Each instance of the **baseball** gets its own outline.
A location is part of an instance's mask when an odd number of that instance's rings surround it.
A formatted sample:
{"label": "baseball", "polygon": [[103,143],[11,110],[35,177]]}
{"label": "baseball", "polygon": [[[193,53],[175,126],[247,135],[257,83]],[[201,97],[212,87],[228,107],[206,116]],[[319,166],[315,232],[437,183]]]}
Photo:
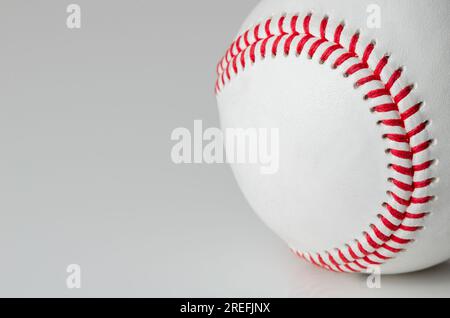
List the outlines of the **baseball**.
{"label": "baseball", "polygon": [[365,273],[375,266],[384,274],[404,273],[425,269],[448,260],[450,256],[450,79],[449,0],[342,0],[263,0],[249,16],[217,66],[216,92],[222,128],[279,128],[279,170],[272,174],[262,174],[259,164],[231,164],[236,180],[249,203],[266,225],[284,240],[296,256],[319,267],[336,272]]}

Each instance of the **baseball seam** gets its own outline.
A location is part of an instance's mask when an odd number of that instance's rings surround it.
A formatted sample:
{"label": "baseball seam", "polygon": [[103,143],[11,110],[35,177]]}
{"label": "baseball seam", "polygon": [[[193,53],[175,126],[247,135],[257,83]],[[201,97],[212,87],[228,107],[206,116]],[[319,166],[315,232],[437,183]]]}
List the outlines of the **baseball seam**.
{"label": "baseball seam", "polygon": [[309,13],[302,16],[298,14],[285,14],[270,18],[239,35],[229,48],[217,67],[216,94],[220,94],[233,79],[252,65],[270,58],[289,57],[294,54],[298,57],[304,56],[337,70],[344,69],[343,76],[353,80],[355,89],[361,90],[370,110],[377,118],[377,123],[383,130],[383,138],[387,144],[386,153],[392,162],[388,165],[390,188],[387,192],[389,199],[385,201],[373,221],[361,235],[350,242],[339,247],[323,251],[301,251],[291,248],[295,254],[313,264],[335,272],[364,272],[370,265],[381,265],[394,258],[401,252],[405,251],[423,228],[426,217],[430,214],[429,205],[435,197],[430,194],[432,185],[437,179],[432,176],[431,168],[437,161],[432,157],[430,147],[434,144],[427,128],[430,122],[425,119],[421,110],[423,102],[414,95],[414,86],[405,81],[404,68],[395,66],[389,55],[379,54],[375,41],[364,39],[359,31],[353,31],[346,27],[345,23],[333,21],[327,16],[320,16]]}

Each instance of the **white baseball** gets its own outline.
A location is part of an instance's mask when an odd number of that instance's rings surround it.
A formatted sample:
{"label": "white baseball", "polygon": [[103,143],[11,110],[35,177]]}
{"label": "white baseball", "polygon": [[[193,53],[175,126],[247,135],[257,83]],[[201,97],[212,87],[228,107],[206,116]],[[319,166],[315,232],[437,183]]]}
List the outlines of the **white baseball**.
{"label": "white baseball", "polygon": [[217,96],[222,128],[280,128],[280,168],[277,174],[263,175],[258,164],[233,164],[232,168],[241,189],[251,205],[266,224],[281,237],[298,256],[318,266],[337,272],[366,272],[374,266],[381,266],[382,273],[401,273],[422,270],[450,259],[450,42],[448,34],[450,27],[450,2],[446,0],[341,0],[263,0],[248,17],[237,37],[218,65]]}

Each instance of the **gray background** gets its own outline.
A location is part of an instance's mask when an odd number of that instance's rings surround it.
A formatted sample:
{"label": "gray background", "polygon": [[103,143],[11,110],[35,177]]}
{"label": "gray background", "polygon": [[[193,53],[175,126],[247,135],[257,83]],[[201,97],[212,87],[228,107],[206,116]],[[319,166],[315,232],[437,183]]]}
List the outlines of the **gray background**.
{"label": "gray background", "polygon": [[[202,119],[206,128],[219,126],[213,90],[216,63],[257,0],[124,1],[16,1],[0,1],[0,296],[83,297],[197,297],[410,296],[450,296],[450,264],[445,264],[420,273],[382,278],[382,289],[368,290],[363,276],[338,275],[318,270],[297,260],[280,240],[259,221],[241,195],[229,168],[224,165],[174,165],[170,159],[171,133],[177,127],[193,128],[194,119]],[[82,11],[82,29],[70,31],[66,26],[66,6],[71,3],[80,4]],[[68,290],[65,283],[67,266],[74,263],[82,266],[82,289]]]}

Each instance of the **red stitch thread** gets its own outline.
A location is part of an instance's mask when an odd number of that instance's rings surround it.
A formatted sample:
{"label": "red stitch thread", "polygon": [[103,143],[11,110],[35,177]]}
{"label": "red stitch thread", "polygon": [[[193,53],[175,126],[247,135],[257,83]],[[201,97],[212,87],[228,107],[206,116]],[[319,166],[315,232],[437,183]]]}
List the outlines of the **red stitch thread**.
{"label": "red stitch thread", "polygon": [[387,55],[382,58],[377,66],[374,71],[374,73],[376,76],[380,76],[384,68],[387,64],[389,60],[389,55],[388,57]]}
{"label": "red stitch thread", "polygon": [[410,226],[402,225],[401,224],[400,229],[407,232],[415,232],[423,228],[419,226]]}
{"label": "red stitch thread", "polygon": [[359,38],[359,33],[355,33],[352,38],[351,41],[349,50],[351,53],[355,53],[356,52],[356,48]]}
{"label": "red stitch thread", "polygon": [[404,251],[404,249],[394,248],[387,244],[386,244],[382,246],[384,247],[383,248],[395,254],[399,253]]}
{"label": "red stitch thread", "polygon": [[341,48],[343,48],[338,44],[336,44],[332,46],[326,49],[326,50],[322,55],[320,60],[323,62],[327,61],[330,56],[337,50]]}
{"label": "red stitch thread", "polygon": [[298,33],[296,29],[297,26],[298,16],[296,15],[292,17],[291,22],[291,32],[294,34],[298,34]]}
{"label": "red stitch thread", "polygon": [[364,50],[363,59],[362,57],[363,62],[367,64],[370,57],[375,47],[374,43],[370,43],[366,48],[365,52]]}
{"label": "red stitch thread", "polygon": [[404,214],[397,210],[387,203],[385,205],[386,208],[393,217],[401,221],[404,219]]}
{"label": "red stitch thread", "polygon": [[392,87],[395,83],[401,76],[403,71],[404,70],[400,68],[394,72],[386,85],[386,88],[389,90],[391,90]]}
{"label": "red stitch thread", "polygon": [[418,125],[418,126],[411,130],[407,133],[409,138],[415,137],[414,136],[419,134],[424,131],[428,124],[428,121],[426,121],[422,123]]}
{"label": "red stitch thread", "polygon": [[254,32],[254,37],[256,40],[257,41],[261,40],[260,39],[259,34],[260,26],[259,24],[255,27]]}
{"label": "red stitch thread", "polygon": [[356,56],[355,55],[354,53],[346,53],[342,55],[335,61],[334,66],[336,68],[343,64],[345,62],[349,59]]}
{"label": "red stitch thread", "polygon": [[397,134],[388,134],[384,135],[385,138],[395,142],[402,143],[409,143],[410,140],[408,136],[407,135]]}
{"label": "red stitch thread", "polygon": [[414,165],[413,168],[414,172],[419,172],[424,170],[429,169],[434,162],[435,161],[431,160],[424,163],[418,165]]}
{"label": "red stitch thread", "polygon": [[285,20],[285,17],[284,16],[280,18],[278,22],[279,33],[280,32],[282,34],[286,34],[283,29],[283,25]]}
{"label": "red stitch thread", "polygon": [[394,98],[395,103],[399,103],[410,94],[410,93],[414,87],[415,86],[411,85],[406,87],[397,94]]}
{"label": "red stitch thread", "polygon": [[405,218],[414,219],[422,219],[426,217],[429,213],[417,213],[419,214],[406,213],[405,216]]}
{"label": "red stitch thread", "polygon": [[272,56],[276,56],[277,54],[278,46],[282,39],[284,35],[280,35],[282,36],[278,36],[275,40],[272,47]]}
{"label": "red stitch thread", "polygon": [[320,29],[320,34],[322,39],[326,39],[326,30],[328,22],[328,17],[324,17],[321,22]]}
{"label": "red stitch thread", "polygon": [[391,222],[386,218],[383,215],[381,218],[382,223],[389,229],[394,232],[398,230],[399,226],[400,225],[396,225]]}
{"label": "red stitch thread", "polygon": [[272,20],[273,19],[270,19],[266,21],[265,28],[266,37],[270,37],[272,36],[271,32],[270,27]]}
{"label": "red stitch thread", "polygon": [[371,75],[357,81],[355,85],[357,87],[363,86],[364,85],[370,82],[374,81],[378,81],[381,79],[377,76],[375,75]]}
{"label": "red stitch thread", "polygon": [[412,160],[413,155],[411,151],[406,151],[394,149],[390,149],[390,152],[392,155],[402,159]]}
{"label": "red stitch thread", "polygon": [[401,114],[401,118],[404,122],[405,121],[409,118],[417,113],[420,109],[422,105],[422,103],[418,103],[406,111]]}
{"label": "red stitch thread", "polygon": [[393,165],[389,166],[397,172],[401,174],[403,174],[409,176],[413,176],[414,174],[414,172],[412,168],[408,168],[397,165],[391,164]]}
{"label": "red stitch thread", "polygon": [[299,42],[296,49],[296,54],[299,55],[302,53],[304,47],[309,40],[313,38],[311,35],[307,35],[303,37]]}
{"label": "red stitch thread", "polygon": [[391,236],[391,240],[396,243],[404,245],[409,243],[412,241],[409,239],[403,239],[399,237],[396,236],[396,235],[392,235],[394,236]]}
{"label": "red stitch thread", "polygon": [[387,257],[381,254],[377,251],[376,252],[375,250],[374,255],[380,259],[384,260],[388,260],[392,258],[388,257]]}
{"label": "red stitch thread", "polygon": [[303,27],[305,34],[310,34],[310,29],[309,27],[312,15],[310,14],[308,14],[305,18],[303,23]]}
{"label": "red stitch thread", "polygon": [[379,112],[381,113],[385,112],[398,111],[398,109],[397,105],[392,103],[387,103],[389,104],[385,104],[379,105],[373,108],[374,113],[375,112]]}
{"label": "red stitch thread", "polygon": [[352,75],[357,72],[361,70],[369,68],[367,67],[369,66],[365,63],[358,63],[360,64],[356,64],[350,67],[345,73],[349,75]]}
{"label": "red stitch thread", "polygon": [[393,178],[392,181],[393,184],[398,188],[405,191],[412,192],[414,191],[414,188],[412,184],[407,184]]}
{"label": "red stitch thread", "polygon": [[244,35],[244,42],[246,47],[250,46],[250,43],[248,38],[249,36],[250,30],[247,30]]}
{"label": "red stitch thread", "polygon": [[344,25],[342,24],[340,24],[336,29],[334,37],[334,42],[340,45],[340,41],[342,33],[344,29]]}
{"label": "red stitch thread", "polygon": [[407,207],[411,204],[410,200],[406,200],[402,198],[393,192],[391,191],[389,191],[390,196],[399,204]]}
{"label": "red stitch thread", "polygon": [[390,92],[388,90],[384,88],[385,89],[377,89],[369,92],[366,96],[370,99],[379,98],[377,97],[383,96],[390,95]]}
{"label": "red stitch thread", "polygon": [[320,46],[326,42],[326,40],[324,39],[320,39],[316,41],[315,41],[311,47],[308,54],[311,58],[312,57],[316,54],[315,53]]}
{"label": "red stitch thread", "polygon": [[418,145],[419,146],[412,147],[412,152],[413,154],[417,154],[429,148],[429,147],[432,143],[432,140],[430,140],[423,143]]}

